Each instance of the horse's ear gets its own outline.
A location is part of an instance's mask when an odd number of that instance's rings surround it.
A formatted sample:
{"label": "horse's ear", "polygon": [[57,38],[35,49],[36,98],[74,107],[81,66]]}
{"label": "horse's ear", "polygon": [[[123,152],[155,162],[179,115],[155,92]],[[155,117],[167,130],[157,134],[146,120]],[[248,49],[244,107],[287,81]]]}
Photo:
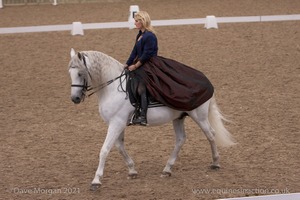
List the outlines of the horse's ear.
{"label": "horse's ear", "polygon": [[79,59],[82,60],[82,56],[80,52],[77,53]]}
{"label": "horse's ear", "polygon": [[71,57],[75,56],[76,53],[74,49],[72,47],[71,50],[70,55]]}

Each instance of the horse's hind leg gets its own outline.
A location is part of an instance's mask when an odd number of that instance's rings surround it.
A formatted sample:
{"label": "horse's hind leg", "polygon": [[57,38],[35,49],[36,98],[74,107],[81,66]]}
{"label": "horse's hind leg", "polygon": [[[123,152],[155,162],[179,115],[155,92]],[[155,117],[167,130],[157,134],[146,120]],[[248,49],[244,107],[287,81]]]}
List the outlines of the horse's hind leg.
{"label": "horse's hind leg", "polygon": [[216,144],[215,140],[214,131],[211,127],[209,122],[208,119],[206,119],[201,121],[200,120],[199,124],[201,128],[206,136],[210,144],[212,153],[212,157],[213,161],[211,167],[213,169],[218,169],[220,168],[219,161],[219,155]]}
{"label": "horse's hind leg", "polygon": [[180,119],[177,119],[173,120],[173,127],[175,132],[176,142],[175,147],[172,153],[171,154],[170,158],[169,158],[165,167],[162,174],[162,177],[171,176],[172,171],[171,170],[175,162],[179,152],[186,139],[185,131],[184,126],[184,118]]}
{"label": "horse's hind leg", "polygon": [[219,155],[216,144],[215,139],[215,135],[214,131],[209,122],[208,117],[209,101],[207,101],[199,107],[189,113],[190,117],[198,124],[204,133],[208,140],[210,144],[212,153],[212,157],[213,161],[211,167],[213,169],[218,169],[220,168],[219,161]]}
{"label": "horse's hind leg", "polygon": [[120,135],[116,142],[116,146],[118,149],[120,153],[123,157],[128,167],[129,171],[128,177],[131,178],[136,178],[137,176],[137,172],[134,167],[134,163],[130,156],[127,153],[124,146],[124,130]]}

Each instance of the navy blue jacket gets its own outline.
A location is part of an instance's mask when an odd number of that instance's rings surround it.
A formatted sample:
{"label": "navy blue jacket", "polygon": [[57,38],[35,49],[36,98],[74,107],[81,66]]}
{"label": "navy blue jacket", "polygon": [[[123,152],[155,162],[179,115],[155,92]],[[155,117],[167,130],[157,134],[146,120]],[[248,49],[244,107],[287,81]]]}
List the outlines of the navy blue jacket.
{"label": "navy blue jacket", "polygon": [[[132,65],[136,58],[143,64],[148,61],[151,57],[156,56],[157,56],[158,50],[158,46],[157,39],[155,34],[149,31],[143,31],[145,32],[140,31],[139,32],[136,38],[136,42],[128,60],[126,63],[128,66]],[[138,41],[138,39],[142,34],[142,38]]]}

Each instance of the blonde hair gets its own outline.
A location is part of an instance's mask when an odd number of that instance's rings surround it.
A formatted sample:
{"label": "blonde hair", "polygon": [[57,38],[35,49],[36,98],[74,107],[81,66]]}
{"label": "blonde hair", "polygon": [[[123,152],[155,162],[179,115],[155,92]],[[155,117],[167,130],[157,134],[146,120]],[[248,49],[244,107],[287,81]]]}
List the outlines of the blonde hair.
{"label": "blonde hair", "polygon": [[135,20],[140,20],[142,22],[143,26],[146,30],[151,32],[154,33],[155,33],[155,31],[151,24],[151,20],[149,14],[145,11],[140,11],[136,13],[134,17]]}

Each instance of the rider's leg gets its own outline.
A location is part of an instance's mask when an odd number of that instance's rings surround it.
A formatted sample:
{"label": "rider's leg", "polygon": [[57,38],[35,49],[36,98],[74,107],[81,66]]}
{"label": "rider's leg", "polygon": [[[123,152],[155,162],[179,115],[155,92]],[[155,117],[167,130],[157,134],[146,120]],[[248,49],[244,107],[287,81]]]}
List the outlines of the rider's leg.
{"label": "rider's leg", "polygon": [[140,113],[139,117],[134,120],[134,123],[144,125],[144,126],[147,125],[147,115],[148,103],[147,90],[145,85],[141,80],[138,86],[138,93],[140,97]]}

